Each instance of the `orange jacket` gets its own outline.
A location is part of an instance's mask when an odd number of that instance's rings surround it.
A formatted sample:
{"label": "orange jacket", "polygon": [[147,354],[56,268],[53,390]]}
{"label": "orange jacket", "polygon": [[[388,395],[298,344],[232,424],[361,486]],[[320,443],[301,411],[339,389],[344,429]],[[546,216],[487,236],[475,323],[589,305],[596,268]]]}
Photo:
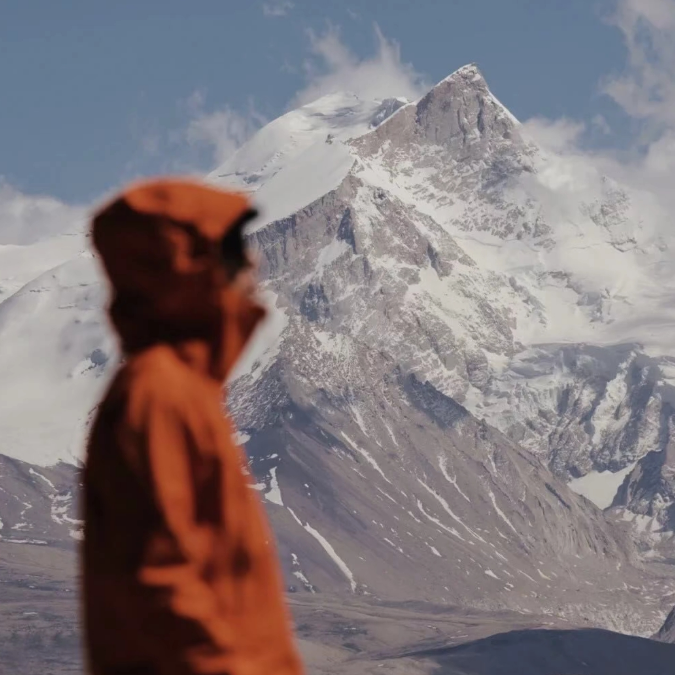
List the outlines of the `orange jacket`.
{"label": "orange jacket", "polygon": [[110,314],[122,342],[125,360],[101,405],[91,435],[85,467],[83,570],[85,633],[90,672],[96,675],[299,675],[302,671],[289,626],[273,541],[260,502],[245,477],[243,453],[232,442],[232,428],[222,411],[222,384],[264,311],[228,285],[218,243],[231,226],[251,208],[245,197],[185,181],[162,180],[135,185],[99,212],[93,221],[93,239],[114,290]]}

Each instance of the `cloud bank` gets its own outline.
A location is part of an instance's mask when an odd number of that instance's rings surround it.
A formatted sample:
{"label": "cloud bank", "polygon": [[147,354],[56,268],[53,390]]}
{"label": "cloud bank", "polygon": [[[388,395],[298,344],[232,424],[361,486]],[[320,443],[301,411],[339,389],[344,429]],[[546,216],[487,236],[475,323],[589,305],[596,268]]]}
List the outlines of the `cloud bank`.
{"label": "cloud bank", "polygon": [[0,245],[27,245],[70,230],[84,223],[87,213],[86,207],[68,205],[52,197],[26,194],[11,186],[0,177]]}
{"label": "cloud bank", "polygon": [[599,128],[605,133],[609,131],[604,118],[596,118],[587,123],[567,119],[551,120],[539,118],[525,121],[522,132],[543,148],[556,155],[560,182],[563,175],[587,191],[605,175],[624,186],[641,200],[642,211],[639,219],[651,230],[669,236],[675,235],[670,218],[675,206],[675,61],[675,0],[617,0],[607,21],[621,32],[626,49],[626,64],[622,71],[599,84],[600,91],[610,97],[640,129],[627,150],[592,150],[584,144],[584,132],[592,127]]}

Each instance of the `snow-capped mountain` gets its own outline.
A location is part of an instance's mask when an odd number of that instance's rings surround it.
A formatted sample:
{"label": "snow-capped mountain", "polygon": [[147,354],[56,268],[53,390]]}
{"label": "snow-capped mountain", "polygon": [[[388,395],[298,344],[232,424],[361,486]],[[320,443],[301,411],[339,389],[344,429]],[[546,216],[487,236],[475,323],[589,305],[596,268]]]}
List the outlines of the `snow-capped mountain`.
{"label": "snow-capped mountain", "polygon": [[[476,66],[467,66],[440,83],[418,103],[401,105],[372,132],[365,132],[363,101],[354,102],[350,113],[342,100],[337,113],[326,114],[335,102],[327,99],[272,123],[285,128],[284,146],[257,137],[212,178],[218,182],[223,175],[257,187],[259,201],[276,203],[291,175],[304,190],[304,167],[295,150],[293,128],[310,126],[297,118],[322,119],[326,135],[322,154],[344,158],[342,183],[324,199],[347,197],[337,234],[320,247],[304,241],[299,244],[303,258],[297,264],[299,288],[287,290],[296,306],[325,311],[316,328],[359,321],[383,304],[389,292],[397,306],[397,331],[369,329],[367,348],[388,348],[394,362],[430,383],[545,460],[556,474],[603,509],[615,505],[618,515],[633,524],[649,550],[671,540],[673,491],[668,457],[672,359],[668,357],[672,283],[667,280],[673,264],[672,242],[639,215],[650,195],[630,194],[603,176],[538,149],[522,132],[521,124],[493,97]],[[352,263],[353,258],[372,268],[349,283],[367,289],[378,266],[383,274],[354,311],[354,296],[341,289],[330,299],[323,283],[332,268]],[[296,209],[277,210],[251,235],[266,253],[280,227],[295,237]],[[268,259],[269,290],[277,287],[279,270],[290,276],[297,267],[285,260]],[[261,144],[267,150],[260,169],[246,163]],[[282,158],[285,172],[278,185],[273,164]],[[302,198],[307,202],[316,194],[311,184]],[[286,312],[277,326],[286,328]],[[320,198],[310,208],[322,209]]]}
{"label": "snow-capped mountain", "polygon": [[[413,600],[473,607],[547,613],[647,635],[657,630],[672,603],[675,581],[667,565],[675,529],[673,455],[670,445],[672,371],[667,330],[673,319],[672,242],[639,214],[650,195],[634,194],[595,172],[539,148],[489,89],[476,66],[466,66],[438,84],[420,100],[363,101],[349,94],[332,95],[289,113],[266,126],[208,179],[252,192],[264,215],[248,235],[260,253],[263,294],[273,311],[233,378],[228,399],[251,460],[251,470],[275,525],[288,583],[296,592],[367,596],[383,602]],[[1,453],[39,466],[76,461],[92,410],[117,356],[102,313],[106,292],[82,236],[67,255],[53,257],[0,304],[0,382],[6,383],[0,406]],[[64,246],[61,238],[16,249],[32,261],[34,247]],[[27,514],[8,513],[0,500],[0,517],[9,529]],[[637,539],[644,561],[634,552]]]}
{"label": "snow-capped mountain", "polygon": [[70,231],[53,238],[44,239],[24,245],[0,245],[0,371],[4,389],[0,399],[0,453],[33,464],[48,466],[63,461],[76,464],[81,456],[89,412],[101,394],[105,378],[101,377],[115,345],[102,312],[106,296],[100,273],[88,248],[85,223],[81,222]]}

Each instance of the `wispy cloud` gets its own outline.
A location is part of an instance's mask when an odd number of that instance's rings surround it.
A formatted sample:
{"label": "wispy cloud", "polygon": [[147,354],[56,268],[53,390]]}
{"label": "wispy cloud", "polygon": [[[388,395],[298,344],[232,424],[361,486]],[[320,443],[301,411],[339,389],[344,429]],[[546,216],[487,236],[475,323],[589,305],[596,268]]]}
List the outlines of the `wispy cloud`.
{"label": "wispy cloud", "polygon": [[274,2],[265,2],[262,6],[264,16],[271,18],[276,18],[285,16],[292,11],[295,5],[289,0],[278,0]]}
{"label": "wispy cloud", "polygon": [[177,103],[177,120],[171,128],[160,128],[155,124],[134,122],[131,129],[138,151],[126,164],[122,183],[151,174],[164,173],[180,173],[198,176],[206,174],[224,162],[252,135],[268,120],[258,113],[251,102],[246,109],[239,109],[227,104],[218,106],[210,105],[205,90],[196,90],[191,94]]}
{"label": "wispy cloud", "polygon": [[595,128],[603,133],[609,130],[604,118],[597,118],[586,124],[574,121],[533,119],[523,124],[523,131],[545,148],[558,154],[558,180],[587,192],[603,175],[617,181],[641,200],[640,220],[652,231],[671,235],[672,228],[671,214],[675,209],[675,64],[675,0],[617,0],[608,21],[622,33],[626,49],[626,65],[621,71],[599,84],[600,91],[609,96],[629,117],[640,130],[627,150],[589,148],[585,141],[587,132]]}
{"label": "wispy cloud", "polygon": [[0,245],[19,245],[30,244],[71,229],[82,222],[86,217],[86,209],[80,206],[68,205],[52,197],[26,194],[12,186],[0,176]]}
{"label": "wispy cloud", "polygon": [[190,121],[186,130],[185,136],[188,142],[193,145],[203,144],[211,148],[216,165],[222,163],[238,149],[252,134],[257,128],[253,120],[226,106],[226,108],[202,115]]}
{"label": "wispy cloud", "polygon": [[294,96],[291,107],[310,102],[328,94],[346,90],[366,99],[382,99],[395,96],[405,97],[412,100],[421,95],[427,87],[423,77],[409,64],[402,61],[398,43],[387,38],[375,25],[376,49],[371,57],[358,58],[342,40],[339,28],[330,25],[327,30],[320,34],[308,30],[309,46],[311,55],[304,64],[307,82],[305,87]]}
{"label": "wispy cloud", "polygon": [[675,126],[675,0],[619,0],[615,11],[608,20],[622,32],[627,51],[627,67],[623,73],[607,81],[602,89],[613,98],[630,116],[647,122],[654,132]]}
{"label": "wispy cloud", "polygon": [[552,120],[541,118],[533,118],[524,123],[524,129],[527,135],[538,144],[549,150],[559,153],[565,153],[577,145],[586,128],[585,123],[563,118]]}
{"label": "wispy cloud", "polygon": [[183,134],[183,139],[194,148],[204,148],[210,152],[212,165],[219,165],[231,156],[266,120],[251,106],[246,114],[238,111],[228,106],[218,109],[209,111],[206,106],[206,98],[203,92],[195,91],[187,102],[191,115]]}
{"label": "wispy cloud", "polygon": [[601,134],[606,135],[610,134],[612,130],[607,120],[604,116],[600,114],[596,114],[593,118],[591,122],[592,128],[600,132]]}

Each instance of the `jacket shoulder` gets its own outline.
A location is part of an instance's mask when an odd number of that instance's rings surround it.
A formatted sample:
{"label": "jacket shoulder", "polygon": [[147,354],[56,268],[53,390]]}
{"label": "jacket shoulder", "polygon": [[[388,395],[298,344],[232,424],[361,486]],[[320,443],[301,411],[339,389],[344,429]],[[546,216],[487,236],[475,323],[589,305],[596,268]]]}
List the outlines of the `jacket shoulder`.
{"label": "jacket shoulder", "polygon": [[158,346],[130,359],[120,374],[119,385],[124,392],[128,418],[132,425],[142,424],[147,415],[152,413],[169,414],[186,424],[197,420],[203,422],[208,412],[207,394],[205,386],[198,375],[194,374],[186,364],[182,362],[170,348]]}

